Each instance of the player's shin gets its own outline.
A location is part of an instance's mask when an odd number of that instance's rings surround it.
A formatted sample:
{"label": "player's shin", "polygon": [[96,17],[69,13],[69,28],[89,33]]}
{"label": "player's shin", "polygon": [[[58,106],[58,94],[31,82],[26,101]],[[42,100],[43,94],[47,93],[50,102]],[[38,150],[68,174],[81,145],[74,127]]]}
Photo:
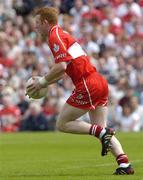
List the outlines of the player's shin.
{"label": "player's shin", "polygon": [[120,143],[115,136],[114,136],[111,141],[111,149],[112,153],[115,157],[119,167],[116,170],[114,174],[116,175],[129,174],[134,174],[134,170],[132,166],[129,161],[127,154],[125,154]]}

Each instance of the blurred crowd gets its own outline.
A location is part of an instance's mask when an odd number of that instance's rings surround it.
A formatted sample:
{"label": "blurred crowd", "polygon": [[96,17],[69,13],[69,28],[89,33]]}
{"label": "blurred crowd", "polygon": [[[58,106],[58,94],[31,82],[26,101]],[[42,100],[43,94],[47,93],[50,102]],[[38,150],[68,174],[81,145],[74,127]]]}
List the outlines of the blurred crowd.
{"label": "blurred crowd", "polygon": [[[38,130],[55,130],[55,124],[57,115],[74,88],[69,78],[66,76],[55,84],[48,87],[46,97],[42,99],[34,101],[25,96],[25,82],[33,75],[43,75],[48,72],[53,63],[53,58],[48,46],[35,32],[34,25],[34,21],[32,13],[35,8],[45,6],[55,6],[59,11],[59,25],[72,34],[85,50],[90,57],[91,62],[97,69],[101,73],[106,77],[109,83],[110,96],[109,99],[109,109],[108,126],[115,128],[117,130],[128,132],[133,131],[137,132],[143,129],[143,0],[55,0],[0,0],[0,132],[13,132],[29,130],[37,131]],[[82,119],[88,122],[88,116],[84,115]]]}

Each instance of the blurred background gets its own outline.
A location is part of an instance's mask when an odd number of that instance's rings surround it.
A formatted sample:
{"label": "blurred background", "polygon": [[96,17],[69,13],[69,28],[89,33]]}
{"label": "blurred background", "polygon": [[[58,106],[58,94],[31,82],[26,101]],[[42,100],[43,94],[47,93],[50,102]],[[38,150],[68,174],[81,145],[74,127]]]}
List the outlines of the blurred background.
{"label": "blurred background", "polygon": [[[25,82],[33,75],[43,75],[48,72],[53,63],[53,58],[48,46],[45,42],[42,42],[38,35],[35,33],[32,13],[35,8],[46,6],[55,6],[59,11],[59,25],[72,34],[81,45],[90,57],[92,63],[97,69],[101,73],[106,77],[109,83],[110,94],[109,103],[108,126],[115,128],[116,130],[128,132],[131,131],[140,132],[143,128],[143,0],[0,0],[0,132],[38,131],[56,131],[55,125],[57,116],[61,108],[71,93],[74,88],[70,80],[67,76],[55,84],[49,86],[46,98],[32,101],[25,96]],[[81,119],[87,121],[90,120],[86,114]]]}

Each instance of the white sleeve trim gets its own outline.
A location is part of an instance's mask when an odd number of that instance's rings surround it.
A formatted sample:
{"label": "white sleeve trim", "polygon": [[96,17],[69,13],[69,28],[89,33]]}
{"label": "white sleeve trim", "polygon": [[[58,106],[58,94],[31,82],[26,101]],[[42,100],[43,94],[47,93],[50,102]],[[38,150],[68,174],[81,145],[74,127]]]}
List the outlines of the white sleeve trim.
{"label": "white sleeve trim", "polygon": [[65,50],[66,50],[66,48],[64,44],[59,35],[58,28],[57,26],[56,29],[56,33],[58,38],[62,45]]}

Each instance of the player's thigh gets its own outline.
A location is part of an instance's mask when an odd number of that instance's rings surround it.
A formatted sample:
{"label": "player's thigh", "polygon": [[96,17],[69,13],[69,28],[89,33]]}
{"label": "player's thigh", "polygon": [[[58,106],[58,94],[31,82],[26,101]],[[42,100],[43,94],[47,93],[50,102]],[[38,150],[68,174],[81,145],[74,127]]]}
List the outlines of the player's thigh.
{"label": "player's thigh", "polygon": [[59,114],[57,121],[58,122],[65,123],[69,121],[72,121],[77,119],[86,113],[87,113],[87,110],[80,109],[72,106],[66,103],[65,104],[62,109],[60,113]]}
{"label": "player's thigh", "polygon": [[91,124],[95,124],[99,125],[103,127],[106,127],[107,125],[107,120],[108,112],[108,108],[105,106],[97,106],[95,110],[93,110],[89,111],[89,115],[91,123]]}

